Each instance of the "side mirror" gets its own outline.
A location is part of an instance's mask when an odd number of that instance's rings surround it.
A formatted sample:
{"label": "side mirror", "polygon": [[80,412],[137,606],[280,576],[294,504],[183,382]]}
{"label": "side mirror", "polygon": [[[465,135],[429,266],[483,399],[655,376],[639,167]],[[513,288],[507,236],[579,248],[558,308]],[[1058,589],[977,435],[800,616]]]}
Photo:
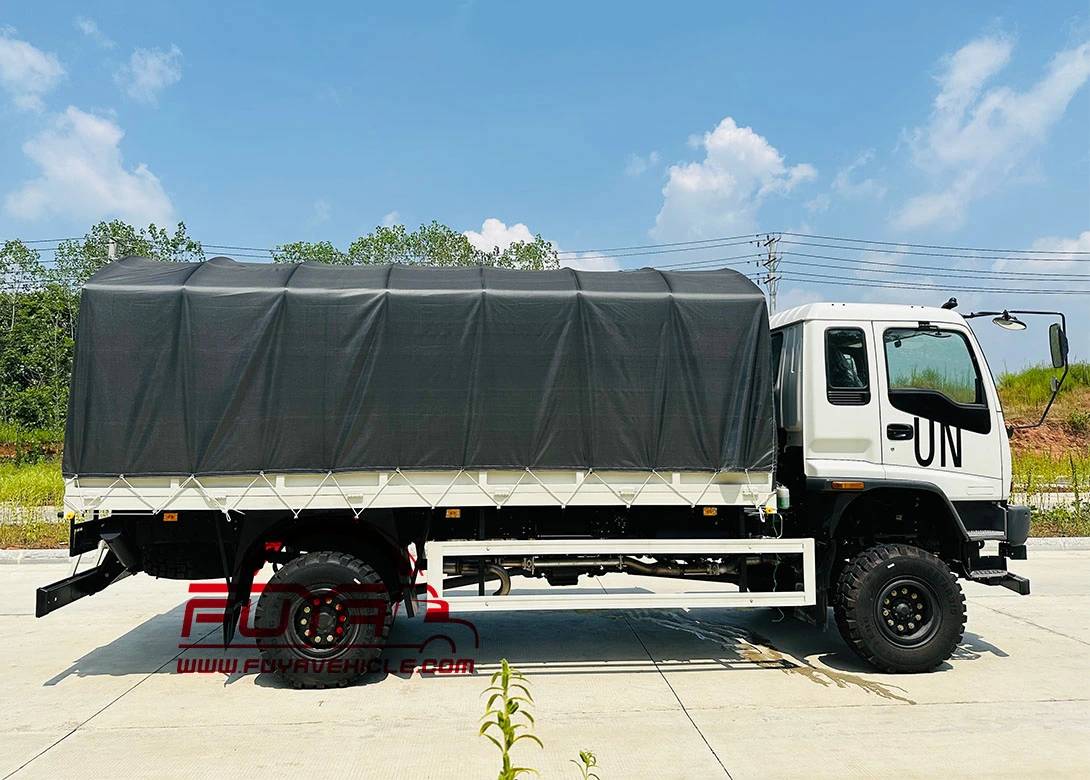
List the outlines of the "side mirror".
{"label": "side mirror", "polygon": [[1062,368],[1067,365],[1068,351],[1068,343],[1066,334],[1058,323],[1054,323],[1050,326],[1049,333],[1050,349],[1052,366],[1057,369]]}

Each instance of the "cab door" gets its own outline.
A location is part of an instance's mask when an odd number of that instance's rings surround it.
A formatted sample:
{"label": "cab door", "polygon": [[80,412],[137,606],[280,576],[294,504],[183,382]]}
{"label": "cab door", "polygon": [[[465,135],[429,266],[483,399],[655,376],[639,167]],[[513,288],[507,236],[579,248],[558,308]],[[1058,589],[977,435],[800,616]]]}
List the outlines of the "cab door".
{"label": "cab door", "polygon": [[997,422],[998,399],[992,381],[987,381],[981,370],[985,365],[974,338],[968,328],[954,324],[930,325],[926,323],[876,322],[872,324],[880,365],[878,375],[883,461],[886,479],[930,482],[941,488],[951,501],[989,501],[1003,498],[1002,454],[1006,432]]}
{"label": "cab door", "polygon": [[855,321],[812,321],[807,324],[804,336],[806,360],[804,376],[807,396],[803,440],[805,475],[813,477],[872,479],[882,477],[881,440],[877,435],[879,428],[879,404],[876,391],[876,352],[868,323]]}

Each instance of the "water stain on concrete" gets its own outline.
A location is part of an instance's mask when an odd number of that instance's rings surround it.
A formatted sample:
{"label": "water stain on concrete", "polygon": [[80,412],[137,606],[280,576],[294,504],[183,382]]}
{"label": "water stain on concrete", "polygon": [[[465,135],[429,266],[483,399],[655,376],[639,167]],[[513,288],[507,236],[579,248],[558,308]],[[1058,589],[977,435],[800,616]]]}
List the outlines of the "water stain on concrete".
{"label": "water stain on concrete", "polygon": [[884,699],[911,704],[917,703],[903,695],[907,692],[901,687],[869,680],[859,675],[816,667],[804,661],[790,658],[774,648],[768,639],[748,630],[729,624],[703,622],[679,613],[658,613],[641,611],[637,613],[629,613],[629,617],[662,626],[669,629],[685,631],[704,641],[712,641],[742,660],[762,668],[777,669],[787,674],[799,676],[819,685],[844,689],[855,688]]}

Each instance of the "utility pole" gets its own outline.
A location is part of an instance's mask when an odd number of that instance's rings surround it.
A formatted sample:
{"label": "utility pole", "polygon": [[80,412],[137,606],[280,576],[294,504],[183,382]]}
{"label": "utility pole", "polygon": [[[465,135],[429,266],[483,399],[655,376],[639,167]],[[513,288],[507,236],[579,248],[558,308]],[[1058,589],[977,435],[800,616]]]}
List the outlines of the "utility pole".
{"label": "utility pole", "polygon": [[766,270],[766,276],[764,282],[768,288],[769,294],[769,305],[770,313],[775,313],[778,277],[778,270],[779,258],[777,252],[777,243],[780,237],[768,234],[765,240],[758,245],[767,250],[767,254],[762,263]]}

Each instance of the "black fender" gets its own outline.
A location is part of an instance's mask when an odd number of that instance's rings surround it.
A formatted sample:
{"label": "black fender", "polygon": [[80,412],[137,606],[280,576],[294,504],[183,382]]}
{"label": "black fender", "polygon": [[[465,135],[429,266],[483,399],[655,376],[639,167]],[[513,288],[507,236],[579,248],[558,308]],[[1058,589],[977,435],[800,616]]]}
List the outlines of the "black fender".
{"label": "black fender", "polygon": [[[873,479],[861,479],[854,477],[822,478],[806,477],[806,489],[808,494],[833,497],[831,505],[823,520],[823,525],[829,538],[834,538],[839,525],[845,513],[859,497],[877,490],[902,490],[908,492],[924,492],[936,496],[946,508],[951,519],[958,538],[964,542],[970,542],[970,536],[962,519],[955,506],[941,489],[933,483],[913,480]],[[846,490],[833,488],[833,482],[862,482],[863,489]]]}
{"label": "black fender", "polygon": [[255,573],[265,561],[265,544],[270,541],[305,542],[326,538],[332,540],[351,540],[351,544],[337,544],[347,548],[341,551],[369,557],[360,553],[365,549],[385,548],[395,569],[388,574],[396,576],[407,596],[411,595],[413,570],[405,546],[398,541],[397,526],[392,510],[369,510],[356,518],[339,513],[331,513],[318,510],[297,515],[281,513],[256,513],[231,517],[230,522],[235,525],[235,555],[227,577],[228,605],[224,612],[223,625],[224,645],[231,645],[244,605],[249,601]]}

